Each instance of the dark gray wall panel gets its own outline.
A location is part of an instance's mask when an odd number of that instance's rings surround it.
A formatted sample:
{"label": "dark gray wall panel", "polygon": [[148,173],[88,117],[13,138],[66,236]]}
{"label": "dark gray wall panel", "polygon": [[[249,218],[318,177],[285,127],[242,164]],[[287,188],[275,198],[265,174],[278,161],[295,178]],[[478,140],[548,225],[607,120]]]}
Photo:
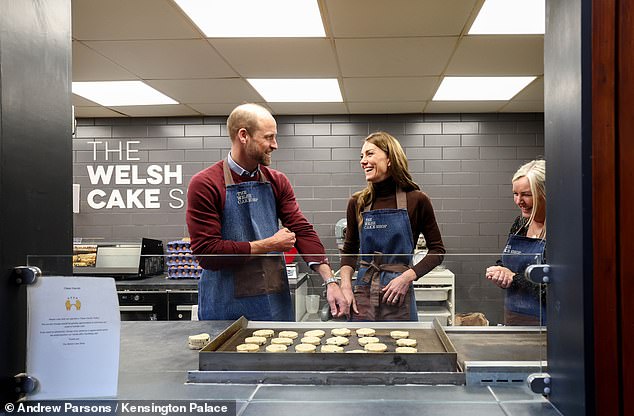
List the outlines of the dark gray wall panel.
{"label": "dark gray wall panel", "polygon": [[545,42],[545,137],[547,161],[548,203],[548,262],[554,266],[554,282],[549,289],[548,328],[549,332],[548,353],[549,367],[553,378],[552,401],[566,415],[590,414],[593,410],[592,335],[592,284],[591,155],[590,50],[590,1],[573,2],[549,1]]}
{"label": "dark gray wall panel", "polygon": [[[1,0],[0,5],[0,125],[0,332],[0,357],[2,382],[4,387],[13,375],[24,370],[25,289],[8,285],[8,274],[11,267],[26,264],[28,255],[67,254],[72,253],[72,206],[71,183],[72,173],[70,79],[71,57],[70,0],[41,0],[36,2]],[[49,264],[46,273],[71,273],[70,260]],[[2,387],[2,398],[6,399],[9,391]]]}

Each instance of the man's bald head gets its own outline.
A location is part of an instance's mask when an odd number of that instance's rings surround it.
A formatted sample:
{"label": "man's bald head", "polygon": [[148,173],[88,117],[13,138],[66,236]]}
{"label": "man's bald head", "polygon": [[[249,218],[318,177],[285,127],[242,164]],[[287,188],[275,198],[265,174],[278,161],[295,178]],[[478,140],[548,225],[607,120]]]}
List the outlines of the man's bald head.
{"label": "man's bald head", "polygon": [[257,104],[251,103],[247,103],[237,107],[232,111],[227,120],[227,127],[230,138],[233,141],[237,135],[238,131],[242,128],[244,128],[251,134],[258,130],[260,120],[269,119],[273,119],[273,117],[267,109]]}

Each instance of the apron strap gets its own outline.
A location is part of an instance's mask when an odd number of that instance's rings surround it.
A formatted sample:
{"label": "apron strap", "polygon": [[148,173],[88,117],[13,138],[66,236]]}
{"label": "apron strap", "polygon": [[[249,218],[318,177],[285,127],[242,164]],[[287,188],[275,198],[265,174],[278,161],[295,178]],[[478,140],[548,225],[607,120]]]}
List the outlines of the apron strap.
{"label": "apron strap", "polygon": [[[396,193],[397,210],[398,209],[403,209],[407,210],[407,204],[406,193],[399,188],[397,188]],[[369,211],[371,207],[371,203],[365,206],[363,212],[365,212]]]}
{"label": "apron strap", "polygon": [[[229,169],[228,161],[224,160],[226,161],[223,161],[223,170],[225,182],[225,186],[234,185],[235,183],[232,176],[231,171],[230,167]],[[267,183],[268,182],[264,177],[262,171],[259,171],[259,177],[258,181],[263,183]]]}
{"label": "apron strap", "polygon": [[403,209],[407,210],[407,206],[406,193],[399,188],[398,187],[396,194],[397,205],[397,209]]}
{"label": "apron strap", "polygon": [[234,181],[232,175],[231,176],[231,171],[228,165],[228,164],[227,160],[223,161],[223,169],[225,184],[226,186],[233,185],[234,185]]}

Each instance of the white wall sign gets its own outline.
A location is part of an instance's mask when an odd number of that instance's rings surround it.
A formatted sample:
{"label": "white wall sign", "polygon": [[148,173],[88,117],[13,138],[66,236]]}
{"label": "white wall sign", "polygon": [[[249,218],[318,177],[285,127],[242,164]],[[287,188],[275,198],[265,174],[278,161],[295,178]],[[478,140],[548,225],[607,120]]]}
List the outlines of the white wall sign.
{"label": "white wall sign", "polygon": [[[88,191],[87,202],[92,209],[131,209],[135,208],[148,209],[161,209],[161,193],[166,190],[155,186],[161,185],[183,185],[183,174],[182,165],[153,164],[141,169],[137,164],[129,163],[141,160],[136,154],[140,151],[133,146],[140,144],[140,141],[130,140],[124,142],[119,140],[118,147],[110,148],[107,142],[95,141],[91,142],[94,163],[98,160],[98,154],[103,154],[105,162],[111,160],[116,164],[95,164],[87,166],[87,171],[91,185],[95,186],[104,185],[121,185],[121,188],[107,189],[95,188]],[[168,204],[170,208],[179,209],[183,207],[185,191],[180,187],[175,187],[167,190]]]}

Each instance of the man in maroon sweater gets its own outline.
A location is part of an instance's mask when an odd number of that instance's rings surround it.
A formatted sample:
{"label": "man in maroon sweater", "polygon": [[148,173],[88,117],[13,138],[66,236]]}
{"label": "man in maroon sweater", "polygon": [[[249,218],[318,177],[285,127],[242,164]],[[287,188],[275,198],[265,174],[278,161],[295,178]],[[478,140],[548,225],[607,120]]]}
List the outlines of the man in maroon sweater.
{"label": "man in maroon sweater", "polygon": [[199,283],[199,319],[234,319],[243,316],[251,320],[293,320],[291,298],[282,254],[295,246],[310,266],[321,275],[327,287],[327,298],[333,316],[340,317],[349,313],[349,304],[343,295],[327,261],[324,248],[314,229],[301,212],[289,180],[283,173],[269,168],[272,152],[277,149],[277,126],[273,117],[265,108],[255,104],[243,104],[234,109],[227,121],[228,132],[231,139],[231,151],[228,157],[196,174],[189,184],[186,216],[192,250],[205,270]]}

